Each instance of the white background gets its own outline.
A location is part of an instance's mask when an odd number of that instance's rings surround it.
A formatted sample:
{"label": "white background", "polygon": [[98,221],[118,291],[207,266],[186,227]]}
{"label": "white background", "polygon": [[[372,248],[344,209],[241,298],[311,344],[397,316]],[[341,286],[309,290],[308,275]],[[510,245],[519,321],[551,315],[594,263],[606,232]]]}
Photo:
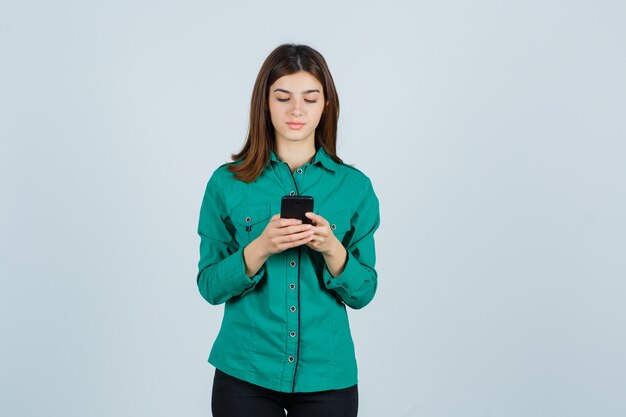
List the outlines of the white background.
{"label": "white background", "polygon": [[374,301],[363,310],[349,312],[359,365],[360,417],[626,416],[626,143],[626,39],[624,2],[616,1],[337,2],[33,1],[0,3],[0,414],[4,416],[209,416],[213,367],[205,362],[221,321],[223,308],[211,306],[197,293],[196,281],[199,239],[196,230],[202,194],[210,173],[244,144],[252,85],[265,56],[282,42],[306,43],[319,50],[329,62],[341,100],[338,155],[370,176],[381,203],[381,226],[377,234],[379,289]]}

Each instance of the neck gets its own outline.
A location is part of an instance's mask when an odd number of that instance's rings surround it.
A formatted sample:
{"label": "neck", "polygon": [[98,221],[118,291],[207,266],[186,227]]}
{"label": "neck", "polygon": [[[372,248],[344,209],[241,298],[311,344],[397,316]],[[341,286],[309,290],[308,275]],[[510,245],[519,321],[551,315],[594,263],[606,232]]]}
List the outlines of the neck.
{"label": "neck", "polygon": [[278,158],[288,164],[292,172],[296,170],[297,168],[306,164],[313,158],[316,152],[315,146],[313,141],[307,142],[289,142],[276,140],[276,148],[275,152]]}

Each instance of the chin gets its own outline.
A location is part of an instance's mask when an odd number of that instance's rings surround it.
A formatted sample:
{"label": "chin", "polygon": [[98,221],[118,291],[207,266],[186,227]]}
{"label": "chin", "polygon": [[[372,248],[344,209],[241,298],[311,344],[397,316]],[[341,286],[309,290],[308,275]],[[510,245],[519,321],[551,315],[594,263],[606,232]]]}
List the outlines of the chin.
{"label": "chin", "polygon": [[301,134],[295,135],[291,134],[293,135],[284,135],[285,138],[290,141],[304,141],[307,136],[306,134]]}

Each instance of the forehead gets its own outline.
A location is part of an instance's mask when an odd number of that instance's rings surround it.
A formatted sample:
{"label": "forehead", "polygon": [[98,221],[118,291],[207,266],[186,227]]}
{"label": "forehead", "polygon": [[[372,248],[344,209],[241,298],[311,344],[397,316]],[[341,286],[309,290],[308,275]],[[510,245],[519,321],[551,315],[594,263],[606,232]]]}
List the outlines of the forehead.
{"label": "forehead", "polygon": [[300,72],[283,76],[276,80],[270,87],[271,93],[276,88],[281,88],[292,92],[299,93],[308,90],[317,89],[321,92],[323,91],[321,83],[313,76],[309,72],[300,71]]}

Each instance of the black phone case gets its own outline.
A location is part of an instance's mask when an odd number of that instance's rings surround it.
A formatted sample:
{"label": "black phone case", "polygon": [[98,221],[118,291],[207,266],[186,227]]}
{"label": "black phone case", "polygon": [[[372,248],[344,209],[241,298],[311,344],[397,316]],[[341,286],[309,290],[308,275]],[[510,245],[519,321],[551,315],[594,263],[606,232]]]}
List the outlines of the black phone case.
{"label": "black phone case", "polygon": [[281,218],[293,218],[302,220],[303,223],[312,224],[312,220],[305,216],[305,212],[313,212],[314,206],[314,201],[312,196],[283,196],[281,202]]}

